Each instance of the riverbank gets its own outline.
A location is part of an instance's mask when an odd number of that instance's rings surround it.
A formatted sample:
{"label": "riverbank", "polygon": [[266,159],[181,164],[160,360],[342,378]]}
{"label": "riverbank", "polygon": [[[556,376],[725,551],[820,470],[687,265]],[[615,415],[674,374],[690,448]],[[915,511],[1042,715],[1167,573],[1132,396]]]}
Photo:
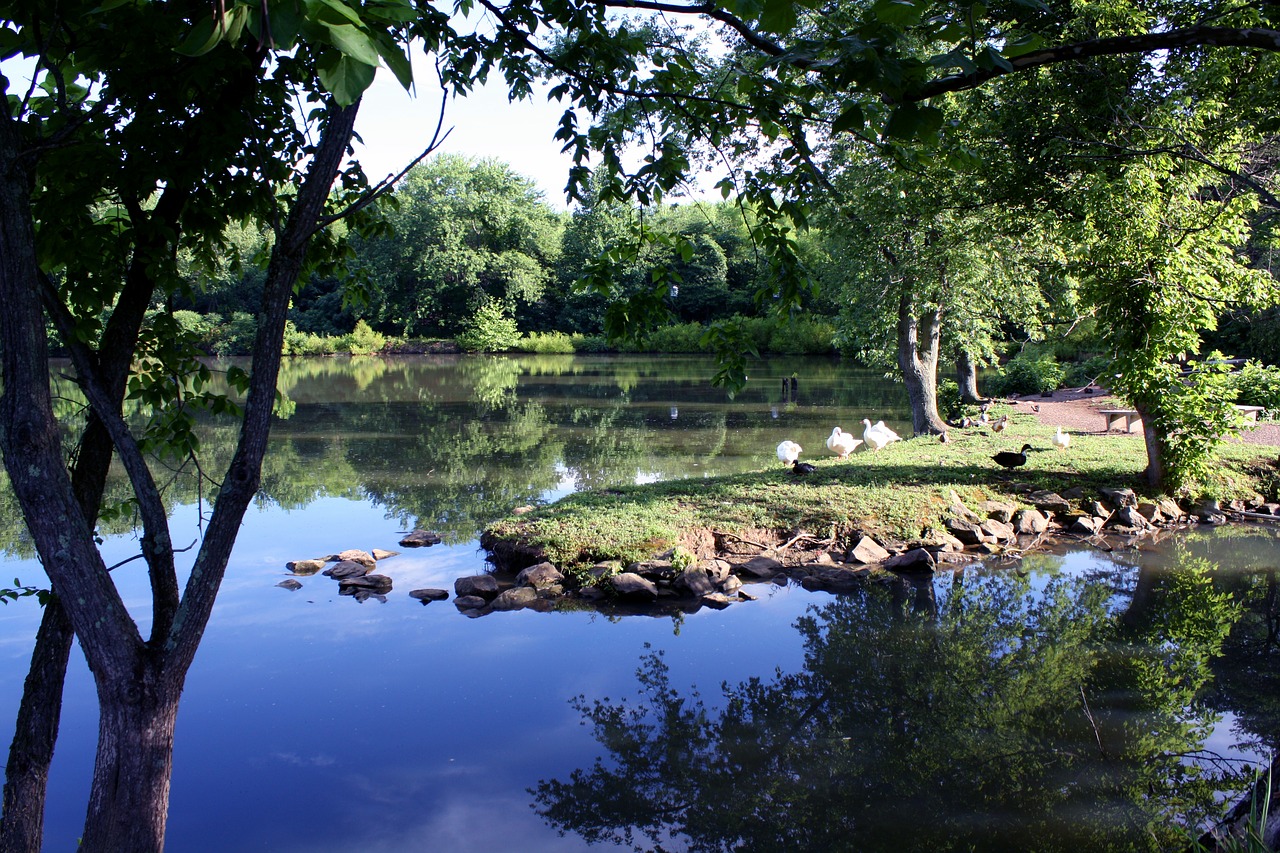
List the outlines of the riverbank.
{"label": "riverbank", "polygon": [[[1049,439],[1067,416],[1087,417],[1092,403],[1048,399],[1011,405],[1008,424],[999,434],[986,426],[951,430],[948,442],[919,438],[842,459],[812,458],[815,472],[802,477],[775,463],[758,472],[725,477],[681,480],[577,494],[493,524],[482,539],[499,568],[510,572],[542,560],[553,563],[577,585],[597,586],[609,562],[617,568],[642,563],[678,546],[705,566],[717,560],[736,566],[760,555],[777,561],[774,572],[820,578],[809,585],[831,589],[882,567],[930,571],[940,565],[1005,553],[1015,555],[1058,538],[1090,538],[1108,532],[1139,536],[1163,526],[1219,522],[1235,511],[1276,512],[1280,479],[1273,447],[1240,442],[1225,446],[1215,479],[1201,495],[1164,496],[1144,485],[1145,451],[1139,436],[1102,432],[1102,416],[1095,414],[1097,431],[1077,431],[1068,450],[1055,450]],[[1030,443],[1025,465],[1008,472],[990,458],[999,451],[1015,450]],[[853,553],[864,540],[883,550]]]}

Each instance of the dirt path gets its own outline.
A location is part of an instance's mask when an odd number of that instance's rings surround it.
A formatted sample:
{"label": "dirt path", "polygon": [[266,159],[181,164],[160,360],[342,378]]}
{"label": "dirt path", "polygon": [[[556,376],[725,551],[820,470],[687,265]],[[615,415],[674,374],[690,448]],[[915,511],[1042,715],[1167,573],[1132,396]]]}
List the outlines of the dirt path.
{"label": "dirt path", "polygon": [[[1068,432],[1079,434],[1104,434],[1104,421],[1099,409],[1120,408],[1115,399],[1103,390],[1095,387],[1091,389],[1059,389],[1051,398],[1029,397],[1010,401],[1020,413],[1033,413],[1043,423],[1050,426],[1061,426]],[[1239,440],[1251,444],[1280,446],[1280,423],[1264,423],[1252,429],[1242,431]],[[1136,440],[1141,437],[1136,430],[1133,435]]]}

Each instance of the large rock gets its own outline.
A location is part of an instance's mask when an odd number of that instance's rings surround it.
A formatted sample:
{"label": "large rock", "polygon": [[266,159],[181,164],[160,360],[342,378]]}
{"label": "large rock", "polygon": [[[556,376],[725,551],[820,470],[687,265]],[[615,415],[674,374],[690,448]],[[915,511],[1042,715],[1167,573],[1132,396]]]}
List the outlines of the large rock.
{"label": "large rock", "polygon": [[401,539],[399,543],[402,547],[425,547],[440,543],[442,539],[439,535],[433,532],[418,530],[414,530]]}
{"label": "large rock", "polygon": [[700,603],[711,608],[719,610],[727,608],[732,602],[724,593],[718,592],[710,592],[700,597]]}
{"label": "large rock", "polygon": [[492,599],[498,594],[499,588],[498,582],[492,575],[482,574],[482,575],[463,577],[455,580],[455,595],[459,597],[476,596],[488,600]]}
{"label": "large rock", "polygon": [[540,589],[561,583],[564,579],[563,575],[551,562],[544,562],[523,569],[516,577],[516,585],[521,586],[533,587]]}
{"label": "large rock", "polygon": [[448,599],[448,591],[436,588],[422,588],[409,591],[410,597],[423,602],[425,604],[434,601],[440,601]]}
{"label": "large rock", "polygon": [[537,591],[531,586],[518,586],[503,591],[492,600],[491,606],[494,610],[503,611],[517,610],[528,605],[537,599]]}
{"label": "large rock", "polygon": [[473,595],[455,596],[454,603],[459,610],[477,610],[485,607],[488,603],[486,599],[482,597]]}
{"label": "large rock", "polygon": [[371,570],[376,568],[376,561],[372,555],[365,551],[357,549],[349,549],[343,551],[336,555],[338,561],[346,561],[355,562],[365,566]]}
{"label": "large rock", "polygon": [[392,580],[389,576],[374,574],[367,574],[358,576],[344,578],[339,581],[340,592],[346,589],[361,589],[376,593],[384,593],[392,590]]}
{"label": "large rock", "polygon": [[672,579],[679,571],[673,567],[671,560],[658,558],[646,560],[633,562],[626,567],[627,572],[639,575],[653,580]]}
{"label": "large rock", "polygon": [[371,554],[374,559],[380,561],[399,555],[399,552],[375,548],[371,550]]}
{"label": "large rock", "polygon": [[987,517],[1002,522],[1007,523],[1011,521],[1013,514],[1017,511],[1017,507],[1012,504],[992,500],[988,500],[981,503],[981,508],[987,513]]}
{"label": "large rock", "polygon": [[872,538],[864,535],[847,551],[846,560],[863,564],[869,564],[882,562],[890,557],[890,553]]}
{"label": "large rock", "polygon": [[1105,499],[1113,506],[1118,508],[1127,506],[1132,507],[1136,507],[1138,503],[1138,499],[1136,494],[1132,489],[1126,488],[1102,488],[1100,491]]}
{"label": "large rock", "polygon": [[763,556],[758,556],[735,566],[738,572],[752,577],[766,579],[772,578],[784,571],[784,565],[776,559]]}
{"label": "large rock", "polygon": [[657,598],[658,592],[656,584],[636,573],[630,572],[622,572],[612,577],[610,581],[616,594],[621,598],[626,599],[646,601],[652,601]]}
{"label": "large rock", "polygon": [[724,580],[720,582],[720,589],[727,594],[731,594],[738,591],[743,585],[741,579],[734,575],[730,574]]}
{"label": "large rock", "polygon": [[286,569],[297,575],[306,576],[314,575],[325,567],[327,563],[323,560],[313,559],[305,559],[286,563]]}
{"label": "large rock", "polygon": [[689,568],[676,577],[672,585],[679,592],[695,597],[700,597],[715,592],[716,588],[715,584],[702,568]]}
{"label": "large rock", "polygon": [[1067,512],[1071,510],[1071,504],[1059,494],[1045,490],[1037,490],[1028,495],[1028,501],[1042,511],[1046,510],[1054,512]]}
{"label": "large rock", "polygon": [[1156,501],[1156,505],[1162,515],[1168,519],[1173,520],[1177,520],[1184,517],[1185,513],[1177,502],[1167,497],[1161,497]]}
{"label": "large rock", "polygon": [[1094,535],[1100,530],[1102,525],[1100,520],[1091,516],[1086,516],[1075,516],[1068,528],[1070,532],[1088,536]]}
{"label": "large rock", "polygon": [[1151,526],[1149,522],[1138,510],[1135,506],[1122,506],[1113,513],[1106,525],[1113,527],[1121,527],[1139,530],[1147,528]]}
{"label": "large rock", "polygon": [[365,575],[369,573],[370,567],[358,562],[346,560],[341,560],[328,569],[323,572],[323,574],[338,580],[348,579]]}
{"label": "large rock", "polygon": [[1151,524],[1156,525],[1164,522],[1166,518],[1159,508],[1158,504],[1148,501],[1140,501],[1136,509],[1145,521]]}
{"label": "large rock", "polygon": [[1033,509],[1024,509],[1015,513],[1011,520],[1017,533],[1023,535],[1037,535],[1045,532],[1048,528],[1049,523],[1047,518],[1040,511]]}
{"label": "large rock", "polygon": [[968,546],[975,546],[980,544],[984,541],[985,535],[979,525],[967,520],[956,518],[949,518],[944,521],[944,525],[948,533]]}
{"label": "large rock", "polygon": [[915,548],[893,557],[883,563],[883,568],[898,571],[913,571],[932,572],[936,570],[936,560],[928,550],[921,548]]}
{"label": "large rock", "polygon": [[1010,524],[998,520],[993,517],[981,523],[980,527],[983,532],[999,542],[1007,542],[1014,539],[1016,534],[1014,527]]}

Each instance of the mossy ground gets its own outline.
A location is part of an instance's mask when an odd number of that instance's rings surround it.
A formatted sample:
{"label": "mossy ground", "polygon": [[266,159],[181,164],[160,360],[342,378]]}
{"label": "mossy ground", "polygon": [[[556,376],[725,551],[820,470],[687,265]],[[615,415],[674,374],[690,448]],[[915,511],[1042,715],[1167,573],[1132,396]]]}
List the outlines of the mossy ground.
{"label": "mossy ground", "polygon": [[[1128,486],[1146,497],[1158,494],[1144,484],[1145,448],[1139,437],[1118,435],[1075,435],[1069,450],[1057,451],[1048,440],[1055,431],[1029,416],[1015,417],[1002,434],[989,429],[953,430],[948,443],[925,437],[892,444],[880,451],[856,454],[841,462],[832,457],[809,459],[818,469],[806,477],[796,477],[779,463],[752,473],[714,478],[684,480],[573,494],[550,506],[494,524],[489,534],[541,548],[554,563],[570,569],[608,559],[637,560],[680,543],[696,542],[707,529],[740,535],[766,530],[783,539],[799,531],[840,539],[854,530],[907,541],[940,524],[952,503],[953,490],[970,508],[989,498],[1024,506],[1028,487],[1060,492],[1079,485],[1088,498],[1100,496],[1100,488]],[[1276,497],[1277,478],[1274,448],[1232,443],[1223,447],[1215,481],[1204,488],[1218,498]],[[1024,442],[1033,445],[1025,466],[1008,472],[990,459],[998,450],[1019,450]]]}

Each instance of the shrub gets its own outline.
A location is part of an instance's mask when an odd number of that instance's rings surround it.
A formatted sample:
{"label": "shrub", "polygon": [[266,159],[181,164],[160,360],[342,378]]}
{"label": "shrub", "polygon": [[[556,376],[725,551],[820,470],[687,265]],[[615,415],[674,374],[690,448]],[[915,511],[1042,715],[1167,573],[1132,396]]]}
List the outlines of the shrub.
{"label": "shrub", "polygon": [[828,355],[834,352],[835,329],[830,323],[806,318],[801,318],[777,324],[769,337],[766,350],[775,353],[813,355]]}
{"label": "shrub", "polygon": [[988,392],[998,396],[1004,396],[1012,394],[1034,394],[1053,391],[1063,383],[1064,369],[1054,359],[1045,357],[1035,360],[1019,356],[1008,362],[995,377],[988,381]]}
{"label": "shrub", "polygon": [[697,353],[705,351],[701,341],[705,328],[699,323],[692,322],[662,327],[645,336],[640,344],[640,351],[663,353]]}
{"label": "shrub", "polygon": [[504,307],[495,301],[488,301],[481,306],[466,324],[462,333],[457,336],[457,343],[462,349],[469,352],[492,352],[509,350],[516,346],[520,339],[520,335],[517,324]]}
{"label": "shrub", "polygon": [[536,333],[525,335],[517,344],[516,348],[524,352],[546,354],[570,354],[576,351],[575,339],[562,332]]}
{"label": "shrub", "polygon": [[1263,406],[1272,415],[1280,411],[1280,367],[1267,366],[1250,359],[1232,379],[1238,405]]}
{"label": "shrub", "polygon": [[1095,356],[1085,361],[1071,364],[1066,369],[1064,383],[1071,387],[1082,387],[1091,382],[1101,379],[1101,385],[1108,388],[1113,359],[1106,356]]}
{"label": "shrub", "polygon": [[366,355],[381,351],[386,344],[385,336],[375,331],[367,324],[365,320],[361,319],[356,324],[354,330],[341,338],[340,342],[343,348],[353,355]]}
{"label": "shrub", "polygon": [[940,413],[945,419],[954,421],[960,419],[964,413],[964,407],[958,382],[951,379],[942,379],[938,382],[936,391],[937,397],[937,406]]}
{"label": "shrub", "polygon": [[[256,317],[244,312],[235,312],[230,319],[212,328],[207,339],[211,350],[216,356],[247,355],[251,353],[257,327]],[[211,318],[218,315],[210,315]]]}
{"label": "shrub", "polygon": [[576,332],[571,338],[571,342],[575,351],[579,353],[608,353],[616,351],[615,347],[611,345],[605,337],[598,335],[584,335]]}

